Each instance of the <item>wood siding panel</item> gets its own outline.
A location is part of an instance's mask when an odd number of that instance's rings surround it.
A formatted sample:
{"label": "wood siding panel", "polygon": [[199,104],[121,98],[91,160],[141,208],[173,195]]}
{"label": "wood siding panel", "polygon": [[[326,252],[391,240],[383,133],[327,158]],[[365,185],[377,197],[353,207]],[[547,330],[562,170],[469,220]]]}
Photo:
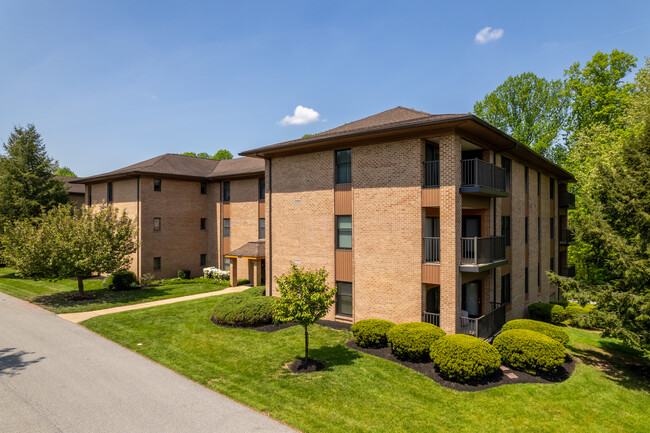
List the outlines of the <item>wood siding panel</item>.
{"label": "wood siding panel", "polygon": [[353,254],[352,250],[335,250],[335,272],[337,281],[353,282]]}
{"label": "wood siding panel", "polygon": [[422,188],[422,207],[440,207],[440,188]]}
{"label": "wood siding panel", "polygon": [[428,264],[422,264],[422,283],[429,284],[436,284],[436,285],[440,284],[440,265]]}
{"label": "wood siding panel", "polygon": [[511,201],[510,197],[506,197],[508,198],[502,198],[500,199],[501,203],[501,213],[504,217],[505,216],[511,215]]}
{"label": "wood siding panel", "polygon": [[334,186],[334,205],[335,215],[352,215],[352,191],[351,184],[338,184]]}
{"label": "wood siding panel", "polygon": [[224,255],[230,252],[231,251],[230,244],[230,238],[224,238],[223,241],[223,251]]}
{"label": "wood siding panel", "polygon": [[230,202],[223,204],[223,218],[229,219],[230,218],[231,218],[230,206]]}
{"label": "wood siding panel", "polygon": [[265,204],[264,200],[260,200],[258,204],[258,214],[259,218],[265,218]]}

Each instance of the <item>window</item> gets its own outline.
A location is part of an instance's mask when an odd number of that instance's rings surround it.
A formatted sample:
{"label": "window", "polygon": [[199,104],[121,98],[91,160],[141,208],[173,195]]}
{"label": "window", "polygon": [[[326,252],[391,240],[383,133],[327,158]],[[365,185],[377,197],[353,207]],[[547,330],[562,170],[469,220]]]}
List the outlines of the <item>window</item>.
{"label": "window", "polygon": [[537,226],[538,232],[538,241],[541,241],[541,219],[542,218],[538,217],[538,222]]}
{"label": "window", "polygon": [[510,273],[501,277],[501,304],[509,304],[511,301],[511,278]]}
{"label": "window", "polygon": [[347,149],[345,150],[340,150],[335,152],[336,178],[336,184],[351,183],[351,149]]}
{"label": "window", "polygon": [[200,221],[200,230],[206,230],[206,218],[201,218]]}
{"label": "window", "polygon": [[550,220],[550,239],[554,239],[554,232],[555,234],[554,225],[554,217],[551,217]]}
{"label": "window", "polygon": [[502,216],[501,221],[501,235],[504,236],[505,240],[505,245],[510,247],[511,243],[511,233],[510,220],[510,216]]}
{"label": "window", "polygon": [[554,199],[555,191],[555,180],[552,178],[550,178],[550,186],[549,184],[550,190],[550,199]]}
{"label": "window", "polygon": [[351,216],[336,216],[336,249],[352,249],[352,223]]}
{"label": "window", "polygon": [[525,167],[525,193],[528,194],[529,192],[529,171],[528,167]]}
{"label": "window", "polygon": [[207,194],[207,183],[205,182],[201,182],[200,185],[200,193],[203,195]]}
{"label": "window", "polygon": [[230,219],[223,219],[223,234],[224,238],[229,238],[230,236]]}
{"label": "window", "polygon": [[555,271],[554,266],[554,257],[551,257],[550,260],[550,269],[551,271]]}
{"label": "window", "polygon": [[337,282],[336,305],[336,314],[346,316],[352,316],[352,283],[348,282]]}
{"label": "window", "polygon": [[108,182],[107,185],[107,201],[110,203],[114,202],[113,201],[113,184],[112,182]]}
{"label": "window", "polygon": [[230,261],[231,259],[227,257],[224,257],[223,262],[223,270],[226,271],[230,271]]}
{"label": "window", "polygon": [[525,243],[528,243],[529,223],[529,218],[527,217],[525,217]]}
{"label": "window", "polygon": [[161,191],[161,179],[154,179],[154,191]]}
{"label": "window", "polygon": [[538,196],[541,196],[541,172],[538,171],[537,176],[537,192]]}
{"label": "window", "polygon": [[92,185],[88,185],[87,190],[88,201],[88,205],[92,205]]}
{"label": "window", "polygon": [[538,288],[541,288],[541,263],[538,262],[537,268],[537,284]]}
{"label": "window", "polygon": [[529,274],[527,266],[525,269],[525,295],[528,296],[529,290]]}
{"label": "window", "polygon": [[265,180],[264,178],[260,178],[258,182],[259,196],[259,200],[264,200],[265,198]]}
{"label": "window", "polygon": [[160,231],[161,229],[161,218],[159,217],[155,217],[153,220],[153,230],[156,231]]}
{"label": "window", "polygon": [[501,167],[504,168],[505,172],[506,187],[507,189],[511,189],[511,167],[512,163],[511,159],[510,159],[503,156],[501,158]]}
{"label": "window", "polygon": [[153,260],[153,269],[154,271],[161,270],[161,257],[154,257]]}
{"label": "window", "polygon": [[229,181],[225,181],[223,184],[223,201],[229,202],[230,200],[230,183]]}
{"label": "window", "polygon": [[206,261],[207,255],[205,254],[200,254],[200,266],[204,266],[206,265]]}
{"label": "window", "polygon": [[258,238],[261,239],[265,239],[265,218],[261,218],[259,219],[258,228]]}

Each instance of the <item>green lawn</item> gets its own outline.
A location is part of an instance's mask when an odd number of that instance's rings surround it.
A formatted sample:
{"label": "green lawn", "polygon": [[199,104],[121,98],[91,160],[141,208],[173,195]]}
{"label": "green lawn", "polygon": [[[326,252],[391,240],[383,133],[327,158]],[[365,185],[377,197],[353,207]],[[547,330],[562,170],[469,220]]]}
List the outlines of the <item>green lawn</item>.
{"label": "green lawn", "polygon": [[94,299],[80,300],[70,300],[69,298],[78,294],[76,280],[37,280],[25,279],[15,276],[11,268],[0,268],[0,291],[15,297],[26,300],[58,314],[63,313],[89,311],[183,296],[194,294],[219,290],[229,286],[229,284],[218,285],[212,284],[187,284],[169,285],[142,289],[121,291],[114,291],[103,288],[100,279],[90,279],[84,281],[84,290],[89,295],[93,295]]}
{"label": "green lawn", "polygon": [[[317,326],[311,327],[311,354],[327,364],[326,370],[308,375],[292,375],[284,366],[303,352],[303,333],[298,326],[268,334],[249,330],[221,328],[208,321],[216,300],[202,299],[170,305],[93,318],[83,323],[88,328],[168,367],[201,384],[254,408],[305,432],[472,432],[526,431],[531,432],[631,432],[650,431],[648,384],[626,370],[616,377],[592,365],[578,364],[573,376],[564,383],[539,385],[509,385],[472,393],[452,391],[411,370],[391,362],[346,348],[343,343],[351,337],[350,333]],[[593,348],[615,357],[618,353],[611,348],[593,347],[595,335],[583,331],[570,330],[575,350]]]}

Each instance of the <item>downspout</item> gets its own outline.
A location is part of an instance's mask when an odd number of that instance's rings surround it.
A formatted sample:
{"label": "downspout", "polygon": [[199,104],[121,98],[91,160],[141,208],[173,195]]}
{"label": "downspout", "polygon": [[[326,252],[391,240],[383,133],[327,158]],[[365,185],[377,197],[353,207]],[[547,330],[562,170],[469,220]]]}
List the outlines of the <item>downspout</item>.
{"label": "downspout", "polygon": [[268,198],[268,221],[265,223],[269,226],[266,230],[266,235],[268,243],[269,247],[269,254],[266,258],[266,266],[269,271],[269,278],[265,283],[268,288],[268,296],[273,296],[272,287],[272,217],[272,158],[262,156],[258,153],[255,155],[269,162],[268,191],[269,191]]}
{"label": "downspout", "polygon": [[140,239],[141,241],[141,213],[140,190],[140,176],[136,176],[137,182],[136,194],[137,204],[137,214],[138,228],[137,235],[138,249],[138,253],[136,256],[136,266],[137,272],[139,277],[142,277],[141,260],[142,249]]}

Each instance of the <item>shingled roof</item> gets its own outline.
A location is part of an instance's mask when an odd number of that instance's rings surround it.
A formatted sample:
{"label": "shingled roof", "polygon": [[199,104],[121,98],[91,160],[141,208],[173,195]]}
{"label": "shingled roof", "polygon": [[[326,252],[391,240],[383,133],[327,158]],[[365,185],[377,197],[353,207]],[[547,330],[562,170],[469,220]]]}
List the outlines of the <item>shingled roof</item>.
{"label": "shingled roof", "polygon": [[104,179],[138,175],[154,175],[198,179],[215,179],[264,173],[264,160],[249,158],[238,158],[227,160],[215,160],[168,153],[109,172],[83,178],[76,180],[75,183],[90,183],[100,181]]}
{"label": "shingled roof", "polygon": [[78,177],[66,176],[57,175],[53,178],[63,181],[64,187],[68,192],[70,194],[78,194],[82,195],[85,194],[85,188],[83,184],[70,183],[82,179]]}
{"label": "shingled roof", "polygon": [[265,257],[265,241],[256,241],[254,242],[249,242],[241,247],[234,250],[224,255],[225,257],[234,258],[252,258],[256,259]]}

